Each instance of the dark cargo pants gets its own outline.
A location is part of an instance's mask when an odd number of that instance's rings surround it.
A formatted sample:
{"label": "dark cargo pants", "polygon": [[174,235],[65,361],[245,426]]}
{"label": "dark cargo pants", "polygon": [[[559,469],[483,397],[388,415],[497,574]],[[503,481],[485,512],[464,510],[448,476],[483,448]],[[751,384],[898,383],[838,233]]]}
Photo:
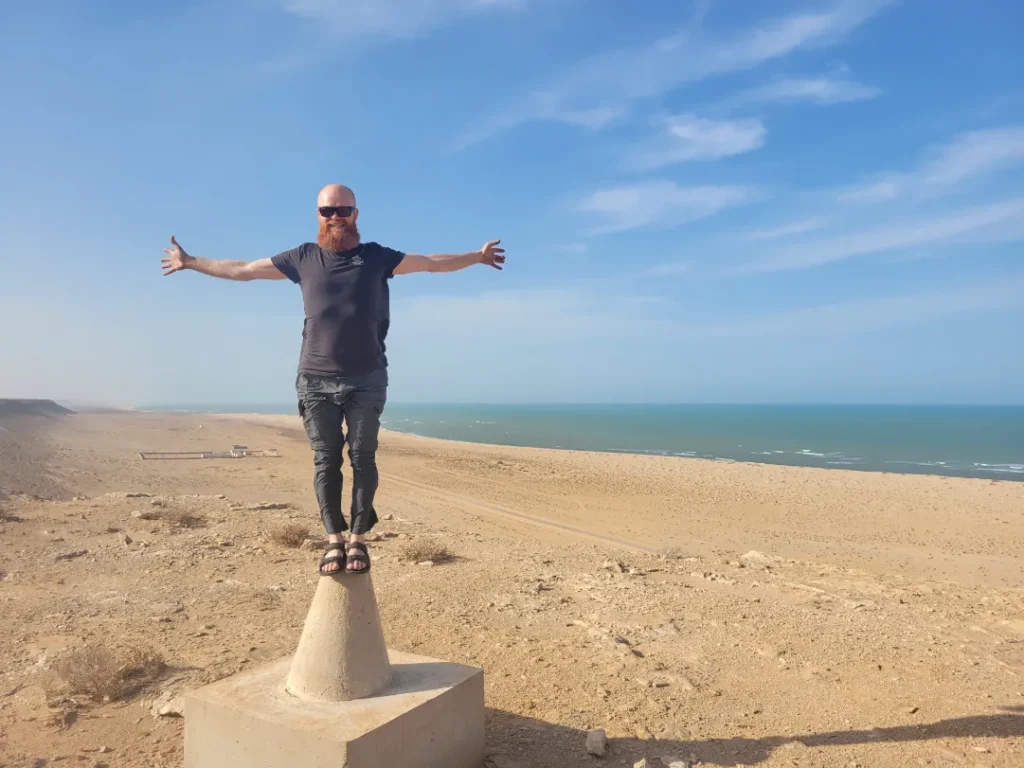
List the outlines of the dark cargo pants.
{"label": "dark cargo pants", "polygon": [[299,374],[296,383],[299,411],[314,454],[314,485],[325,530],[329,534],[338,534],[348,528],[341,509],[343,448],[347,441],[353,475],[351,514],[353,534],[362,534],[371,530],[378,520],[373,504],[378,482],[378,472],[375,459],[381,415],[385,405],[388,379],[386,369],[370,374],[348,377],[329,377]]}

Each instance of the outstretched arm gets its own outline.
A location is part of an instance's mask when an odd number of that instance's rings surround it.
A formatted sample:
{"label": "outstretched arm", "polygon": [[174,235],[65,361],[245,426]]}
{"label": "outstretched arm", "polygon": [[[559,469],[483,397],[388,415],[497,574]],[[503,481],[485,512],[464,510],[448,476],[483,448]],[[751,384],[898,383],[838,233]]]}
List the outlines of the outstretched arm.
{"label": "outstretched arm", "polygon": [[193,270],[210,276],[237,281],[247,281],[261,279],[276,280],[285,279],[285,275],[267,258],[250,262],[238,260],[217,260],[191,256],[178,244],[175,238],[171,235],[171,247],[163,249],[166,255],[161,261],[164,276],[184,270]]}
{"label": "outstretched arm", "polygon": [[501,271],[506,259],[504,248],[498,247],[500,240],[489,241],[481,250],[460,254],[438,254],[427,256],[415,254],[406,254],[394,271],[395,275],[423,272],[441,273],[458,271],[476,264],[485,264]]}

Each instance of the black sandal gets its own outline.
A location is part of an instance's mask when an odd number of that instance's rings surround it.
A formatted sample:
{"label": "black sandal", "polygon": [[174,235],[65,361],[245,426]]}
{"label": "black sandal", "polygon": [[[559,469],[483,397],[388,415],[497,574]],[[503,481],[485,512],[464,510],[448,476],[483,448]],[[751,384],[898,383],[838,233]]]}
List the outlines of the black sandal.
{"label": "black sandal", "polygon": [[347,552],[348,560],[357,562],[364,563],[365,567],[361,569],[351,569],[346,567],[345,572],[349,574],[361,575],[369,572],[371,567],[370,559],[366,545],[360,542],[350,542],[347,546],[348,550],[354,549],[359,550],[355,553]]}
{"label": "black sandal", "polygon": [[[346,557],[345,542],[339,542],[335,543],[329,542],[324,545],[325,553],[321,559],[319,565],[319,572],[321,576],[333,576],[345,572],[346,564]],[[330,571],[325,571],[324,566],[332,563],[338,563],[338,570]],[[332,550],[339,550],[341,553],[329,556],[326,553]]]}

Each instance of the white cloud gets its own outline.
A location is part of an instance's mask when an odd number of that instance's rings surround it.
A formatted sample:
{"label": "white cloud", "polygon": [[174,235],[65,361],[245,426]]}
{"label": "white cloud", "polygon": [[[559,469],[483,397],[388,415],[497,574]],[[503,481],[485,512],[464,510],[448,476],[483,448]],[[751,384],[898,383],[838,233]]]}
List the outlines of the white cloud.
{"label": "white cloud", "polygon": [[648,277],[665,277],[678,275],[687,273],[693,269],[692,263],[688,262],[669,262],[657,265],[647,270],[644,274]]}
{"label": "white cloud", "polygon": [[463,140],[463,144],[482,140],[503,130],[536,120],[573,121],[571,116],[597,109],[602,113],[618,113],[634,102],[659,96],[682,85],[721,75],[754,69],[764,63],[809,48],[837,43],[895,0],[833,0],[825,10],[789,15],[752,26],[726,38],[713,39],[705,35],[702,28],[693,26],[644,46],[622,49],[585,60],[546,86],[505,109],[480,128],[475,128]]}
{"label": "white cloud", "polygon": [[965,133],[945,145],[933,148],[925,153],[926,158],[913,172],[893,173],[841,190],[838,198],[844,202],[884,202],[905,194],[915,197],[930,197],[949,191],[970,180],[1000,171],[1024,161],[1024,126],[1009,126]]}
{"label": "white cloud", "polygon": [[838,198],[840,202],[861,203],[882,202],[896,198],[900,193],[903,182],[898,179],[891,177],[845,188],[839,191]]}
{"label": "white cloud", "polygon": [[553,246],[551,250],[556,253],[568,255],[582,255],[587,253],[589,249],[587,243],[577,242]]}
{"label": "white cloud", "polygon": [[741,92],[719,103],[719,107],[734,107],[768,103],[789,104],[803,102],[821,105],[831,105],[866,100],[876,97],[880,92],[877,88],[866,86],[850,80],[822,77],[789,78],[777,80],[756,88]]}
{"label": "white cloud", "polygon": [[663,121],[663,135],[649,145],[632,150],[627,157],[626,166],[631,170],[646,171],[681,162],[700,160],[715,160],[756,150],[764,145],[766,132],[763,123],[757,119],[745,119],[728,121],[703,118],[690,114],[670,116]]}
{"label": "white cloud", "polygon": [[371,36],[376,37],[407,38],[417,37],[460,16],[497,9],[514,9],[523,6],[523,0],[284,0],[282,7],[286,12],[318,22],[333,34],[350,38]]}
{"label": "white cloud", "polygon": [[964,134],[950,144],[938,149],[937,154],[921,171],[919,183],[923,189],[954,186],[972,177],[996,171],[1024,160],[1024,126],[1013,126],[994,129],[974,131]]}
{"label": "white cloud", "polygon": [[779,239],[805,233],[823,228],[829,224],[829,219],[821,217],[819,218],[811,218],[792,222],[768,229],[751,232],[747,237],[751,240],[758,241]]}
{"label": "white cloud", "polygon": [[1024,306],[1024,276],[1014,275],[1005,278],[981,280],[960,286],[922,293],[865,298],[825,305],[787,310],[761,315],[736,322],[704,327],[698,332],[705,337],[785,336],[790,337],[844,333],[863,333],[922,323],[949,314],[986,310],[997,310]]}
{"label": "white cloud", "polygon": [[683,186],[671,181],[652,181],[608,188],[594,192],[578,205],[579,211],[597,216],[601,221],[594,229],[594,233],[610,233],[639,228],[675,226],[686,222],[708,217],[728,208],[750,202],[756,198],[756,192],[749,187],[726,185]]}
{"label": "white cloud", "polygon": [[1024,198],[1017,198],[984,205],[939,213],[877,228],[851,232],[782,249],[740,267],[736,272],[743,273],[801,269],[861,256],[959,240],[963,238],[978,239],[1016,240],[1024,237]]}

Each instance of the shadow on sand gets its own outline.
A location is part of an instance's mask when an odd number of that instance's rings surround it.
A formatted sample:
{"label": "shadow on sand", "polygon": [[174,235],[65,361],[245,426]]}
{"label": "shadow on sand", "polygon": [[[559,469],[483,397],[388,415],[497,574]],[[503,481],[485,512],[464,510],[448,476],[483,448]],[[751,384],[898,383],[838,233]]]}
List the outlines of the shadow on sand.
{"label": "shadow on sand", "polygon": [[[736,766],[755,766],[768,760],[775,750],[791,743],[811,748],[924,741],[959,738],[1018,738],[1024,736],[1024,707],[1004,707],[1000,713],[963,717],[922,724],[786,736],[755,738],[738,737],[694,741],[626,738],[609,739],[609,754],[604,763],[611,765],[631,765],[645,756],[654,768],[661,768],[661,756],[670,755],[685,760],[694,754],[702,764],[727,767]],[[494,756],[488,764],[501,768],[545,768],[549,766],[594,766],[598,761],[585,754],[586,731],[489,709],[487,713],[488,745]]]}

